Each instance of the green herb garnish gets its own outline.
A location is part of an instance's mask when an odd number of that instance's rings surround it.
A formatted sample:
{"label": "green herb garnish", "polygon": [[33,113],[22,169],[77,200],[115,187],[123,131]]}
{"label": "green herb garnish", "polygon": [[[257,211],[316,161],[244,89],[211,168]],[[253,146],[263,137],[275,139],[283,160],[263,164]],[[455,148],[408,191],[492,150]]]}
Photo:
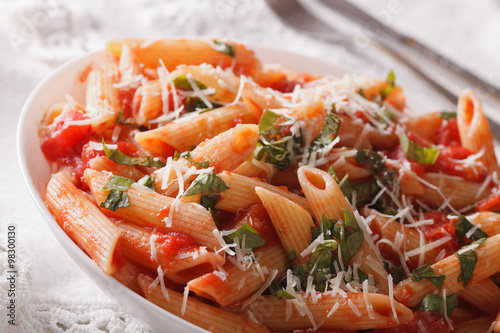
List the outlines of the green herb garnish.
{"label": "green herb garnish", "polygon": [[111,149],[107,147],[103,137],[102,143],[105,154],[107,158],[119,164],[123,165],[134,166],[136,165],[146,167],[152,167],[161,168],[165,166],[165,163],[155,157],[150,156],[138,157],[133,158],[123,153],[117,149]]}
{"label": "green herb garnish", "polygon": [[244,239],[244,248],[252,250],[263,246],[267,244],[265,240],[261,238],[259,233],[254,229],[250,226],[248,224],[244,223],[238,230],[228,235],[223,237],[224,241],[229,244],[234,242],[237,237],[240,247],[243,247],[243,237]]}
{"label": "green herb garnish", "polygon": [[435,163],[439,155],[440,151],[434,148],[425,148],[420,146],[411,140],[404,133],[400,133],[400,141],[401,147],[406,157],[425,165],[431,165]]}
{"label": "green herb garnish", "polygon": [[427,263],[414,270],[410,275],[409,273],[409,278],[415,282],[420,282],[423,278],[427,279],[432,283],[440,290],[447,276],[443,275],[436,275],[434,271],[430,266],[428,263]]}
{"label": "green herb garnish", "polygon": [[437,294],[429,294],[424,297],[421,304],[420,309],[426,311],[436,311],[445,316],[445,308],[446,310],[446,316],[450,316],[458,304],[458,298],[456,293],[447,296],[445,301],[444,296]]}

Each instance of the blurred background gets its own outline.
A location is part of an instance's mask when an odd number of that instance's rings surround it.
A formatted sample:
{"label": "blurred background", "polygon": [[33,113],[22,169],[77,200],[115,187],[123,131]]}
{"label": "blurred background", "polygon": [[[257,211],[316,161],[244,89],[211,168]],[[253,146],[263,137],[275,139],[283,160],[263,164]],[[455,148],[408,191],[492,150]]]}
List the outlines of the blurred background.
{"label": "blurred background", "polygon": [[[62,63],[91,51],[103,49],[107,39],[123,37],[149,38],[191,36],[206,36],[254,43],[300,53],[328,61],[383,80],[391,68],[395,70],[398,83],[405,88],[410,105],[425,105],[423,111],[454,108],[447,101],[438,95],[408,69],[374,48],[356,42],[355,37],[372,32],[324,8],[316,0],[302,1],[314,13],[327,21],[335,30],[330,37],[336,43],[330,43],[298,32],[283,24],[269,8],[264,0],[147,0],[143,1],[51,0],[0,0],[0,89],[1,113],[0,132],[2,155],[2,171],[0,175],[0,242],[8,224],[15,223],[18,227],[19,264],[24,268],[20,270],[18,315],[24,326],[17,327],[18,332],[61,331],[75,327],[80,332],[111,331],[147,332],[147,326],[125,313],[87,278],[67,256],[49,231],[28,194],[19,170],[15,149],[16,126],[23,103],[36,85]],[[500,87],[500,1],[433,0],[352,0],[360,7],[390,27],[419,40],[496,87]],[[0,332],[14,329],[1,320]],[[3,277],[0,281],[0,289],[6,287]],[[6,259],[0,245],[0,259]],[[499,115],[500,110],[488,111]]]}

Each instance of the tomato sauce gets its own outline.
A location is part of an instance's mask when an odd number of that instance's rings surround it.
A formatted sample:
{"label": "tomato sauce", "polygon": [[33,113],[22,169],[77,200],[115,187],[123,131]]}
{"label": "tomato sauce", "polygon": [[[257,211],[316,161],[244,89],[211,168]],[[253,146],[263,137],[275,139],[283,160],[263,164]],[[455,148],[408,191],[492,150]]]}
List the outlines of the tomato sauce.
{"label": "tomato sauce", "polygon": [[56,161],[65,158],[70,158],[80,154],[83,144],[87,142],[88,138],[93,134],[91,125],[74,125],[68,124],[72,121],[76,121],[88,119],[88,117],[79,110],[72,110],[62,115],[59,121],[55,125],[55,129],[48,134],[41,146],[41,149],[47,159],[51,161]]}
{"label": "tomato sauce", "polygon": [[427,241],[428,242],[432,242],[440,239],[449,235],[452,239],[439,247],[437,249],[446,251],[446,256],[450,255],[457,251],[460,247],[457,239],[455,235],[455,228],[452,220],[448,219],[447,215],[441,212],[437,211],[431,211],[424,214],[424,219],[433,219],[435,224],[421,226],[420,228],[423,232]]}
{"label": "tomato sauce", "polygon": [[427,332],[432,333],[448,333],[453,332],[444,318],[441,314],[435,311],[413,311],[413,317],[408,323],[401,325],[397,327],[381,329],[376,329],[369,332],[374,333],[420,333],[422,332],[419,326],[420,321],[420,325],[426,328]]}

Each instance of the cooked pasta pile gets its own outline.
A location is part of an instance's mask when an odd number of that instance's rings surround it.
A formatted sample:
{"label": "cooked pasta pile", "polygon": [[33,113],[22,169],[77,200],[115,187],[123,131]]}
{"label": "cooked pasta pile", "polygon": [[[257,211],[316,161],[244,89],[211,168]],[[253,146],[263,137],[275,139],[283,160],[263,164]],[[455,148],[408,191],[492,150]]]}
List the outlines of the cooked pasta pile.
{"label": "cooked pasta pile", "polygon": [[61,227],[104,272],[167,311],[201,327],[216,332],[320,331],[419,332],[500,332],[495,320],[500,307],[500,292],[495,275],[500,271],[500,231],[498,165],[493,148],[493,137],[476,95],[468,89],[460,98],[456,111],[414,115],[406,106],[403,92],[391,71],[384,82],[352,74],[341,77],[297,73],[278,66],[262,65],[251,50],[240,44],[218,40],[111,40],[106,47],[116,61],[93,67],[81,75],[86,82],[86,101],[76,101],[70,96],[47,111],[41,125],[41,147],[54,172],[46,191],[46,204]]}

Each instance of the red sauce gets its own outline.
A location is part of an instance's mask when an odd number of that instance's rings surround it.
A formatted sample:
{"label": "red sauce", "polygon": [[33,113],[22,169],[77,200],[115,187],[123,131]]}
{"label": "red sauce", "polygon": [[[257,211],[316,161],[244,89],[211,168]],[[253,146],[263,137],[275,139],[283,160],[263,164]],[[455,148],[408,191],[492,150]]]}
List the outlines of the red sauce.
{"label": "red sauce", "polygon": [[62,115],[60,120],[56,123],[55,128],[45,139],[41,146],[41,149],[47,159],[51,161],[56,161],[65,158],[69,158],[80,155],[83,144],[87,142],[92,133],[91,125],[68,125],[69,121],[74,121],[88,119],[81,110],[73,110]]}
{"label": "red sauce", "polygon": [[381,329],[376,329],[370,332],[375,333],[420,333],[421,331],[418,324],[419,322],[426,328],[427,332],[432,333],[447,333],[452,332],[450,328],[442,315],[435,311],[413,311],[413,318],[409,322],[404,324],[397,327]]}
{"label": "red sauce", "polygon": [[500,210],[500,190],[497,189],[497,192],[493,195],[489,197],[484,199],[477,203],[476,208],[477,211],[496,211]]}
{"label": "red sauce", "polygon": [[159,242],[162,242],[162,250],[163,254],[166,259],[174,257],[181,252],[190,251],[194,246],[186,235],[176,234],[168,234],[166,235],[160,235],[158,239]]}
{"label": "red sauce", "polygon": [[461,177],[467,180],[475,182],[483,182],[489,172],[482,166],[465,166],[459,161],[465,159],[471,155],[471,152],[467,149],[460,146],[450,146],[440,150],[441,151],[435,163],[428,168],[427,171],[432,172],[440,172]]}
{"label": "red sauce", "polygon": [[435,224],[421,226],[420,228],[423,232],[426,238],[427,242],[432,242],[442,238],[448,235],[452,236],[452,239],[439,247],[439,250],[446,249],[446,255],[450,255],[455,252],[460,248],[458,241],[455,236],[455,228],[453,225],[453,221],[449,220],[446,214],[438,211],[431,211],[424,214],[424,219],[433,219]]}
{"label": "red sauce", "polygon": [[435,144],[439,144],[447,146],[461,146],[461,142],[458,130],[457,121],[456,119],[451,119],[446,121],[433,133],[432,138]]}
{"label": "red sauce", "polygon": [[275,90],[279,91],[283,93],[287,93],[292,92],[297,84],[300,86],[300,82],[295,80],[291,80],[284,76],[278,80],[273,82],[269,85],[269,87]]}

